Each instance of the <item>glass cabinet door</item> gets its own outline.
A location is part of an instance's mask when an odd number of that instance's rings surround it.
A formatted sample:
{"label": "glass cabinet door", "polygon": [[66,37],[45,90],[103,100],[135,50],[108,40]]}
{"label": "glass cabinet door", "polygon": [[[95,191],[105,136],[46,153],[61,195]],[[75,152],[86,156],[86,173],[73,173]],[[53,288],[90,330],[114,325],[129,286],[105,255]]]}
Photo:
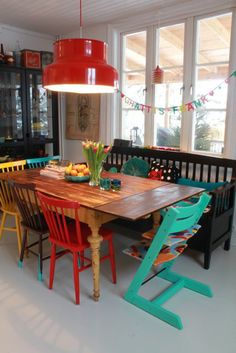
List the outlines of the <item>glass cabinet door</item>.
{"label": "glass cabinet door", "polygon": [[23,124],[22,101],[22,73],[17,71],[12,71],[0,71],[0,134],[1,142],[14,141],[23,139]]}
{"label": "glass cabinet door", "polygon": [[29,102],[30,108],[29,106],[30,117],[29,122],[30,120],[30,134],[31,138],[36,139],[44,140],[45,139],[53,139],[52,109],[52,97],[51,93],[45,90],[42,85],[42,77],[41,73],[28,73],[29,97]]}

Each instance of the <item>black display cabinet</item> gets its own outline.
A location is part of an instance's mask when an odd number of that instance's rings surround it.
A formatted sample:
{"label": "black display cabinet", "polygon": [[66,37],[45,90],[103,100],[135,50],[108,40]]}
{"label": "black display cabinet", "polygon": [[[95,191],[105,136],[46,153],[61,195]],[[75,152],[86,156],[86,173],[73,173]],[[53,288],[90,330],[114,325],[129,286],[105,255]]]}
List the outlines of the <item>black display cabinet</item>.
{"label": "black display cabinet", "polygon": [[42,85],[42,71],[34,69],[11,67],[7,65],[0,65],[0,156],[8,155],[13,159],[37,157],[47,155],[59,155],[58,126],[58,95],[45,90]]}

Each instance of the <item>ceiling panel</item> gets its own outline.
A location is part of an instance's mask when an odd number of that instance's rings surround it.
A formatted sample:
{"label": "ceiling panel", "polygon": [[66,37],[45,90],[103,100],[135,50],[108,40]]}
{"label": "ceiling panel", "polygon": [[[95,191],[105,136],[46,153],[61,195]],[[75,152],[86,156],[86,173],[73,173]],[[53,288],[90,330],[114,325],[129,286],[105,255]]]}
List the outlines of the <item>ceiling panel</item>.
{"label": "ceiling panel", "polygon": [[[0,23],[6,24],[38,32],[54,35],[64,34],[78,30],[79,26],[80,4],[79,0],[42,0],[38,1],[26,0],[1,0],[0,17]],[[175,4],[179,4],[183,2],[191,2],[191,0],[83,0],[83,27],[91,26],[101,23],[107,23],[127,17],[131,17],[150,11],[156,11],[158,14],[158,9]]]}

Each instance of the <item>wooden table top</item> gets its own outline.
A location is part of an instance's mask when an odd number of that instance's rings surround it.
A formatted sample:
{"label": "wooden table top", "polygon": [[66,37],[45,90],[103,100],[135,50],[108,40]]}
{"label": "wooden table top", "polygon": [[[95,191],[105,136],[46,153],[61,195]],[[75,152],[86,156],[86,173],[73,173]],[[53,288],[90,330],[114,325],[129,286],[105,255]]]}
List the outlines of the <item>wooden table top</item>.
{"label": "wooden table top", "polygon": [[0,173],[0,179],[11,179],[23,184],[32,183],[36,183],[36,189],[47,194],[60,198],[78,201],[82,207],[84,207],[131,220],[135,220],[186,198],[190,197],[203,191],[203,189],[164,182],[121,174],[115,174],[107,172],[103,172],[102,177],[117,178],[121,180],[121,190],[115,192],[111,190],[107,191],[100,190],[99,187],[92,187],[86,182],[76,183],[63,180],[58,180],[48,177],[40,175],[40,169],[28,169],[23,171],[8,173]]}

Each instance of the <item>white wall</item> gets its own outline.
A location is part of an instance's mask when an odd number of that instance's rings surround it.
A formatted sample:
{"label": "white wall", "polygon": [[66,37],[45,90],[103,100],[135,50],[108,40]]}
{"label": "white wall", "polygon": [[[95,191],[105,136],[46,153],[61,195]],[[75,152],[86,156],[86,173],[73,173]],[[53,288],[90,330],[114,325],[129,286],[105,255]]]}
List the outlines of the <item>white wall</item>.
{"label": "white wall", "polygon": [[47,35],[29,31],[22,29],[6,25],[0,23],[0,43],[3,43],[4,51],[13,51],[16,46],[16,42],[19,41],[20,47],[22,49],[27,49],[43,51],[52,51],[53,43],[55,37]]}

